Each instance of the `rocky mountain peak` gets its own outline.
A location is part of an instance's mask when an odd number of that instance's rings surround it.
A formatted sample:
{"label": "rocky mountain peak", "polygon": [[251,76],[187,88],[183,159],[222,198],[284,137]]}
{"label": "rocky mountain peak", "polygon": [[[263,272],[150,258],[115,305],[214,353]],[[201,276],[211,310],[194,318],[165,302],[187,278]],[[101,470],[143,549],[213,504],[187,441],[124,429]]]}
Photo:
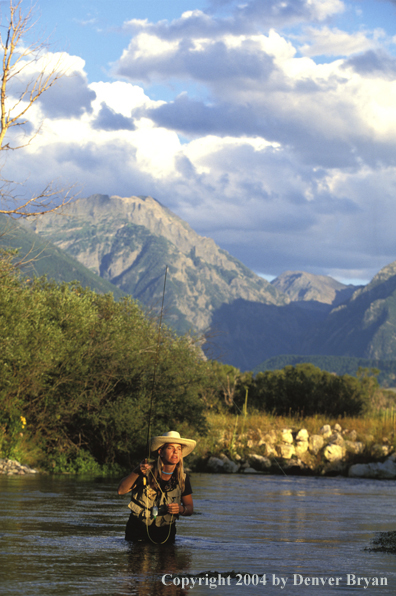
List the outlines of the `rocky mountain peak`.
{"label": "rocky mountain peak", "polygon": [[389,292],[389,286],[394,286],[396,289],[396,260],[388,265],[382,268],[373,278],[370,283],[356,291],[353,296],[353,300],[355,300],[366,294],[370,294],[374,293],[380,297],[384,293],[387,295]]}
{"label": "rocky mountain peak", "polygon": [[31,223],[32,228],[96,273],[147,305],[156,303],[161,292],[162,284],[160,280],[167,264],[170,272],[167,294],[170,323],[181,332],[190,327],[201,332],[210,326],[213,311],[222,304],[241,299],[268,304],[285,305],[290,299],[216,245],[213,239],[200,236],[184,221],[152,197],[133,196],[127,197],[94,195],[71,203],[60,214],[55,213]]}
{"label": "rocky mountain peak", "polygon": [[353,285],[348,286],[328,276],[318,275],[311,274],[303,271],[286,271],[271,282],[272,285],[285,294],[294,302],[303,301],[313,301],[331,305],[335,305],[349,298],[356,289]]}

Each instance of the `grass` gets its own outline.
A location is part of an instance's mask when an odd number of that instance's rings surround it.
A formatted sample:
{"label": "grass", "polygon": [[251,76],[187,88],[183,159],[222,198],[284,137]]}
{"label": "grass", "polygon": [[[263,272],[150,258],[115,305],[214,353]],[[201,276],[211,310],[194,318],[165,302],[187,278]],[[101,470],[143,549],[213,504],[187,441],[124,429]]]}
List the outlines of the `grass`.
{"label": "grass", "polygon": [[249,447],[249,441],[256,441],[271,431],[278,432],[289,427],[294,433],[305,428],[309,434],[320,434],[320,429],[327,423],[333,428],[337,422],[343,430],[356,431],[357,435],[357,441],[373,444],[382,444],[386,442],[396,448],[395,436],[396,422],[396,409],[390,408],[373,412],[363,417],[346,417],[334,419],[321,415],[317,415],[309,417],[291,416],[278,416],[262,413],[252,413],[245,416],[240,416],[224,413],[207,413],[209,429],[207,436],[199,439],[191,463],[195,462],[210,455],[217,455],[224,452],[232,456],[237,454],[243,457],[252,452],[260,453],[260,447],[255,446]]}
{"label": "grass", "polygon": [[[290,428],[295,433],[302,429],[306,429],[310,435],[320,434],[320,430],[326,423],[333,427],[337,422],[343,430],[356,431],[358,440],[368,445],[362,457],[354,456],[354,462],[373,461],[371,445],[386,443],[396,449],[396,408],[392,407],[374,411],[363,417],[340,417],[336,419],[320,415],[308,417],[298,416],[276,416],[271,414],[246,411],[238,415],[207,412],[208,432],[206,436],[198,438],[196,449],[186,462],[186,466],[198,470],[202,461],[209,456],[225,453],[232,459],[239,456],[243,458],[252,453],[264,454],[264,448],[257,445],[258,440],[265,437],[267,433],[277,433],[278,437],[281,430]],[[63,462],[60,454],[51,456],[52,469],[50,465],[45,466],[49,471],[74,473],[79,472],[98,472],[98,465],[86,454],[82,454],[70,465]],[[11,457],[34,467],[38,464],[41,469],[45,456],[37,445],[29,439],[28,435],[24,434],[19,441]],[[182,436],[191,436],[191,431],[180,429]]]}

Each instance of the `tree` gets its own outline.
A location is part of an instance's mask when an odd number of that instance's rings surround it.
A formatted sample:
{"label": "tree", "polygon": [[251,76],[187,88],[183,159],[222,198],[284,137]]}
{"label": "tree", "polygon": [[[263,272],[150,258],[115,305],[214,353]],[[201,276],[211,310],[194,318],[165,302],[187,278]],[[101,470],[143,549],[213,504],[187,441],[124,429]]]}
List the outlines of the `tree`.
{"label": "tree", "polygon": [[[0,32],[0,45],[3,53],[2,60],[0,103],[0,152],[20,149],[30,144],[39,131],[40,127],[26,138],[21,138],[20,132],[24,133],[24,128],[27,123],[27,113],[34,103],[66,73],[61,64],[62,57],[55,59],[47,54],[47,44],[41,40],[26,44],[26,38],[29,37],[34,26],[32,8],[24,12],[22,8],[22,0],[10,0],[8,16],[2,14],[0,26],[4,33]],[[51,182],[40,192],[22,200],[18,204],[15,189],[19,182],[0,179],[0,213],[10,215],[27,217],[36,216],[58,209],[71,199],[71,189],[57,189]]]}
{"label": "tree", "polygon": [[368,404],[367,394],[364,384],[357,378],[347,375],[340,376],[321,370],[308,362],[294,366],[288,365],[281,370],[269,371],[258,374],[255,379],[255,389],[253,393],[253,406],[279,415],[298,414],[309,416],[317,414],[322,414],[335,417],[344,415],[357,416],[362,414],[366,411]]}
{"label": "tree", "polygon": [[[206,363],[188,336],[180,337],[164,326],[162,331],[155,387],[153,387],[153,373],[158,337],[157,325],[147,317],[136,302],[129,298],[116,302],[111,294],[100,295],[73,283],[60,285],[41,279],[25,280],[12,264],[12,255],[5,255],[0,261],[0,452],[7,456],[18,457],[19,442],[26,439],[41,450],[44,466],[50,461],[72,462],[86,453],[91,460],[105,464],[117,463],[127,467],[146,454],[149,401],[154,395],[150,435],[159,435],[170,426],[180,432],[204,433],[206,428],[205,407],[200,395],[207,376]],[[24,425],[24,437],[19,437]]]}

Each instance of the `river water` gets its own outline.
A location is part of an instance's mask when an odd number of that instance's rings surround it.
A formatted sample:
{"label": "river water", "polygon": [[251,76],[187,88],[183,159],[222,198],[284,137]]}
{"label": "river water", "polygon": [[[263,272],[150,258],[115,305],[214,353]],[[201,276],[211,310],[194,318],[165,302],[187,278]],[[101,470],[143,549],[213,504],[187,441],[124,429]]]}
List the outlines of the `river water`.
{"label": "river water", "polygon": [[193,474],[191,478],[196,512],[193,516],[179,520],[175,546],[129,545],[124,539],[124,529],[129,514],[127,496],[121,497],[116,494],[117,480],[59,476],[0,476],[0,594],[30,596],[79,595],[122,596],[197,596],[210,594],[233,595],[287,594],[333,596],[360,594],[390,595],[396,593],[396,555],[366,550],[377,532],[396,530],[396,482],[358,479]]}

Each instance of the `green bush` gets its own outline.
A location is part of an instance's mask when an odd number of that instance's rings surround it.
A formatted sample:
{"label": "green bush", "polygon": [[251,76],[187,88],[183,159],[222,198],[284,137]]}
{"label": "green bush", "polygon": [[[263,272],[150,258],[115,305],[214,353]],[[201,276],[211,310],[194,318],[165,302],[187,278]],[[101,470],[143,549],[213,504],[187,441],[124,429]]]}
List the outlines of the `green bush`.
{"label": "green bush", "polygon": [[348,375],[339,376],[323,371],[311,364],[301,364],[294,366],[287,366],[281,370],[260,373],[256,376],[254,386],[251,392],[250,403],[260,410],[264,410],[278,415],[299,414],[305,416],[311,416],[317,414],[323,414],[334,417],[343,416],[357,416],[365,412],[370,401],[369,383]]}
{"label": "green bush", "polygon": [[[24,280],[12,266],[11,255],[3,255],[0,261],[0,365],[3,372],[0,379],[0,407],[4,417],[12,421],[23,415],[28,421],[27,430],[46,455],[57,455],[55,469],[76,468],[79,454],[83,454],[101,465],[117,463],[126,467],[146,452],[149,403],[153,399],[151,435],[188,425],[194,433],[206,432],[205,407],[199,393],[206,382],[205,364],[190,337],[178,337],[166,327],[162,329],[157,359],[158,327],[156,321],[147,318],[136,302],[128,298],[116,303],[111,295],[99,295],[74,283],[58,285],[43,279]],[[154,368],[157,377],[153,384]]]}

